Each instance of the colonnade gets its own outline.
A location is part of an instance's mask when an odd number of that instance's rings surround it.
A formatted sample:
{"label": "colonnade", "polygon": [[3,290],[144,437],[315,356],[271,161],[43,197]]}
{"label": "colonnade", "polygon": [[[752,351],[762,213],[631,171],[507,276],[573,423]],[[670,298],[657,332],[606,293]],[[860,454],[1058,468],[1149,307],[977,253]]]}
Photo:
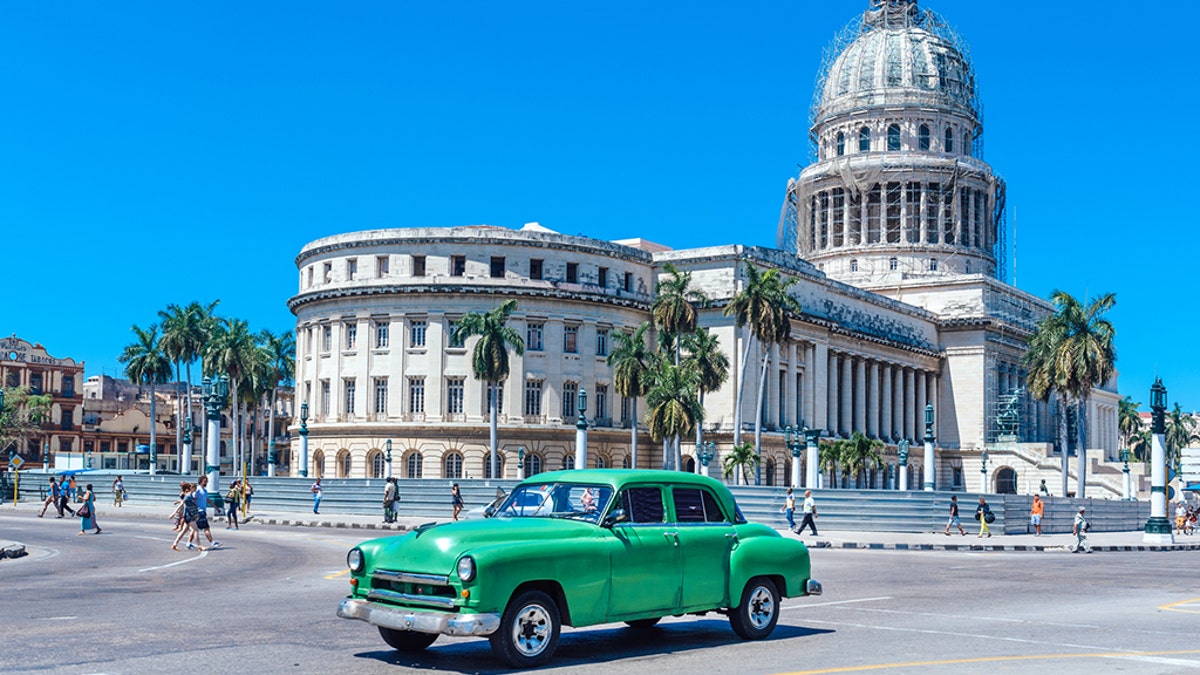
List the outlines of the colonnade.
{"label": "colonnade", "polygon": [[876,184],[860,193],[839,187],[813,192],[809,206],[808,244],[811,251],[879,243],[904,244],[955,244],[988,252],[994,246],[996,237],[992,200],[983,189],[932,182],[896,181]]}
{"label": "colonnade", "polygon": [[924,410],[927,404],[936,399],[936,378],[934,373],[907,365],[831,350],[827,357],[828,381],[825,428],[836,436],[848,436],[855,431],[887,441],[906,439],[917,442],[924,432]]}

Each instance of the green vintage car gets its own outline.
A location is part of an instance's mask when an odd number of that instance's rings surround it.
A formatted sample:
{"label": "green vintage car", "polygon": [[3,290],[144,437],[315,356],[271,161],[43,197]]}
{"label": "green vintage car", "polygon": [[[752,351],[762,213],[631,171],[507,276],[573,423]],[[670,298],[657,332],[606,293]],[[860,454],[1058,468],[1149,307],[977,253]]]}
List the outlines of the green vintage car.
{"label": "green vintage car", "polygon": [[716,612],[727,614],[734,631],[747,641],[767,638],[778,622],[781,598],[821,594],[821,585],[810,577],[809,553],[801,541],[784,537],[765,525],[747,523],[726,487],[714,479],[679,472],[634,470],[578,470],[543,473],[522,482],[482,520],[422,526],[407,534],[365,541],[348,552],[351,594],[339,603],[338,617],[365,621],[377,626],[385,642],[399,651],[421,651],[440,636],[488,636],[494,653],[511,667],[528,668],[547,662],[557,648],[561,627],[623,622],[636,629],[649,629],[663,617]]}

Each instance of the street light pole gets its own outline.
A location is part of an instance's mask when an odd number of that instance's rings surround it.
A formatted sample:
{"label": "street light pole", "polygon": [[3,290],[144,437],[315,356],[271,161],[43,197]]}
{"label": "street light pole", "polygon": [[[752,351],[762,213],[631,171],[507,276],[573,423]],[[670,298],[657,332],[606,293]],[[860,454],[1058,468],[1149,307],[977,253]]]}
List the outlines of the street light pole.
{"label": "street light pole", "polygon": [[181,475],[186,475],[190,474],[190,463],[192,451],[192,439],[191,418],[189,417],[185,422],[186,425],[183,431],[182,442],[182,451],[180,461],[180,471]]}
{"label": "street light pole", "polygon": [[821,433],[821,429],[809,429],[805,427],[800,431],[803,434],[806,446],[806,474],[805,487],[809,489],[814,489],[819,488],[818,483],[819,460],[818,439]]}
{"label": "street light pole", "polygon": [[908,461],[911,445],[910,441],[905,438],[900,441],[898,445],[898,459],[899,469],[898,482],[896,486],[896,490],[908,490]]}
{"label": "street light pole", "polygon": [[301,403],[300,412],[301,425],[298,432],[300,436],[300,474],[303,478],[308,476],[308,437],[309,431],[307,427],[308,413],[309,409],[308,402],[305,401]]}
{"label": "street light pole", "polygon": [[697,448],[699,464],[697,470],[700,475],[709,476],[709,464],[715,456],[715,443],[711,440],[699,445],[698,443]]}
{"label": "street light pole", "polygon": [[1174,540],[1171,525],[1167,518],[1166,469],[1166,457],[1164,439],[1165,434],[1166,388],[1158,377],[1151,389],[1152,431],[1151,482],[1151,515],[1145,526],[1143,540],[1146,544],[1173,544]]}
{"label": "street light pole", "polygon": [[935,461],[934,445],[935,437],[933,432],[934,420],[934,408],[930,402],[925,409],[924,461],[923,472],[923,491],[935,491]]}
{"label": "street light pole", "polygon": [[525,465],[524,460],[525,450],[523,446],[518,446],[517,480],[525,480]]}
{"label": "street light pole", "polygon": [[989,484],[987,470],[988,454],[986,448],[983,448],[981,455],[981,493],[988,493]]}
{"label": "street light pole", "polygon": [[215,381],[204,377],[202,384],[206,415],[208,444],[204,472],[207,476],[209,482],[208,489],[210,493],[220,493],[219,477],[220,473],[220,425],[221,413],[226,404],[229,388],[229,380],[225,375]]}
{"label": "street light pole", "polygon": [[386,452],[385,456],[386,468],[386,478],[390,478],[393,476],[392,453],[392,439],[387,439],[385,444]]}
{"label": "street light pole", "polygon": [[575,468],[587,469],[587,433],[588,424],[585,416],[587,404],[587,397],[585,389],[581,386],[578,393],[578,413],[576,427],[576,441]]}
{"label": "street light pole", "polygon": [[792,467],[789,485],[794,488],[800,487],[801,471],[801,465],[800,456],[803,440],[803,431],[789,426],[785,428],[785,444],[793,458],[792,463]]}
{"label": "street light pole", "polygon": [[1132,491],[1130,470],[1128,462],[1130,453],[1128,448],[1123,448],[1120,453],[1120,458],[1123,462],[1123,500],[1128,501],[1132,499]]}

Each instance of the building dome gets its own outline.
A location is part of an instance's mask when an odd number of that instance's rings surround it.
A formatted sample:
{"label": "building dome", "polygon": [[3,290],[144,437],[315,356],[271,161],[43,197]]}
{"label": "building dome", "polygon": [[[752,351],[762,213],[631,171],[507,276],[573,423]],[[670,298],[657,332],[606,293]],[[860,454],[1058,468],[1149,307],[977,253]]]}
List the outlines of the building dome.
{"label": "building dome", "polygon": [[976,95],[975,76],[961,39],[941,18],[931,11],[918,9],[916,0],[872,0],[870,9],[843,31],[844,38],[835,42],[827,53],[831,57],[818,79],[812,122],[814,128],[845,112],[874,107],[905,105],[930,106],[960,113],[978,123],[981,117]]}

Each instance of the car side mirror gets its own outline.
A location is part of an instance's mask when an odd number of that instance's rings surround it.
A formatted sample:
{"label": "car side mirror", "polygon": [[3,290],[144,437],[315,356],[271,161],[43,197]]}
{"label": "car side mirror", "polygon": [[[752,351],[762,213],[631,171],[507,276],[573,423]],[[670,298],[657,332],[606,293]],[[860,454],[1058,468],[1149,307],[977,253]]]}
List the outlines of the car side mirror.
{"label": "car side mirror", "polygon": [[627,512],[623,509],[618,508],[612,511],[605,519],[603,523],[605,527],[611,527],[620,522],[624,522],[628,520]]}
{"label": "car side mirror", "polygon": [[492,518],[495,514],[496,504],[491,504],[485,508],[483,514],[485,518]]}

